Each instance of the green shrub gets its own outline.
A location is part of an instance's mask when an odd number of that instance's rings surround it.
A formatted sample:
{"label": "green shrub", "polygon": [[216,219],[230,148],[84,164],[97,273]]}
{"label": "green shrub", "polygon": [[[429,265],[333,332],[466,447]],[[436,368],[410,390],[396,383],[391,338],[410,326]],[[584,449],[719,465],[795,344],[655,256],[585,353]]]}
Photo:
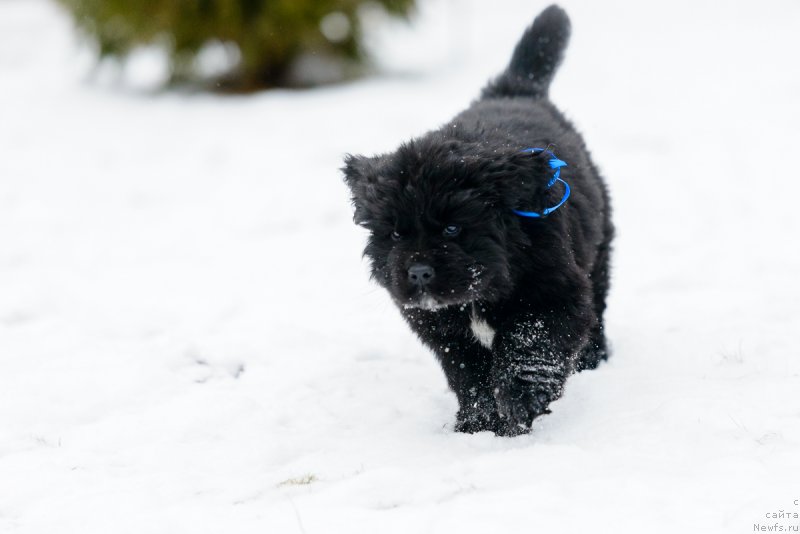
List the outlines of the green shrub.
{"label": "green shrub", "polygon": [[[357,62],[364,59],[360,43],[362,33],[356,11],[365,0],[59,0],[72,13],[79,28],[96,42],[100,56],[123,58],[133,49],[142,45],[161,45],[169,55],[173,81],[198,80],[199,74],[195,66],[197,54],[205,45],[215,42],[236,45],[239,53],[238,66],[226,78],[230,88],[249,90],[269,86],[290,84],[289,73],[297,58],[311,55],[337,61]],[[415,0],[375,0],[368,3],[382,5],[388,12],[398,15],[406,15]]]}

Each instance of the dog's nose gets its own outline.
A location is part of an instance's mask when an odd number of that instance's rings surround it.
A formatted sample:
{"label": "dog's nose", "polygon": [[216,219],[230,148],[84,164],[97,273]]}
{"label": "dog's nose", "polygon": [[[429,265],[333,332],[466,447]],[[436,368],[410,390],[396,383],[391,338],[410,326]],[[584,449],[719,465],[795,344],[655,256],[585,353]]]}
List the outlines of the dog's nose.
{"label": "dog's nose", "polygon": [[435,274],[434,268],[425,264],[413,264],[408,269],[408,281],[422,288],[429,283],[433,278]]}

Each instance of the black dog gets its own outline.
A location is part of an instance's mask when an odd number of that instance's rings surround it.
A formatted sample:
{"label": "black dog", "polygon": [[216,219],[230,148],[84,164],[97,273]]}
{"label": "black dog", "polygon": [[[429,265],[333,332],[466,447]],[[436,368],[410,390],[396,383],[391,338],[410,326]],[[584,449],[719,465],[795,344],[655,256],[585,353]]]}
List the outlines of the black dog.
{"label": "black dog", "polygon": [[517,45],[508,69],[484,89],[481,98],[443,127],[402,145],[396,152],[371,158],[348,156],[344,170],[346,182],[351,189],[356,222],[371,231],[364,254],[370,259],[373,278],[388,290],[415,332],[437,355],[460,404],[455,430],[466,432],[490,430],[500,435],[515,435],[528,431],[534,418],[549,411],[547,406],[561,395],[566,379],[573,371],[596,367],[607,355],[602,319],[609,282],[609,254],[613,230],[607,191],[579,134],[548,99],[548,89],[569,39],[570,25],[566,12],[553,5],[539,15]]}

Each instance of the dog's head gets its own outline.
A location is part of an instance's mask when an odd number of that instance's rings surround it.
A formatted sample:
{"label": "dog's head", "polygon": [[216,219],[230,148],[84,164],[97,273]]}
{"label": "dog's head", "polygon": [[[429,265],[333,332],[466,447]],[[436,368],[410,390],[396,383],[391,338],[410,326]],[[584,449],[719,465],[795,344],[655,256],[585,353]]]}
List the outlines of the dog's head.
{"label": "dog's head", "polygon": [[520,218],[513,213],[513,209],[540,209],[545,203],[546,185],[551,174],[546,158],[523,152],[518,148],[494,148],[471,142],[430,137],[402,145],[395,153],[372,157],[348,156],[344,170],[346,183],[351,188],[355,222],[371,231],[364,252],[371,262],[372,277],[388,290],[398,305],[432,310],[479,301],[495,301],[513,291],[515,275],[514,258],[522,247],[530,245],[528,237],[520,228]]}

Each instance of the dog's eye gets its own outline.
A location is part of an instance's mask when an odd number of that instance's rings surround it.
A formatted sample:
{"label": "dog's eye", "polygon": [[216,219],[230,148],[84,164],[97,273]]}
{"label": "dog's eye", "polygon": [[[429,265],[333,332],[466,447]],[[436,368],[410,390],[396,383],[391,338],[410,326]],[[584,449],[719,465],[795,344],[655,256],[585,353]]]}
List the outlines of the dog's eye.
{"label": "dog's eye", "polygon": [[461,227],[456,225],[447,225],[443,230],[442,234],[446,237],[454,237],[458,235],[461,231]]}
{"label": "dog's eye", "polygon": [[393,231],[391,234],[391,238],[395,241],[400,241],[398,240],[402,239],[402,235],[398,232],[397,231]]}

